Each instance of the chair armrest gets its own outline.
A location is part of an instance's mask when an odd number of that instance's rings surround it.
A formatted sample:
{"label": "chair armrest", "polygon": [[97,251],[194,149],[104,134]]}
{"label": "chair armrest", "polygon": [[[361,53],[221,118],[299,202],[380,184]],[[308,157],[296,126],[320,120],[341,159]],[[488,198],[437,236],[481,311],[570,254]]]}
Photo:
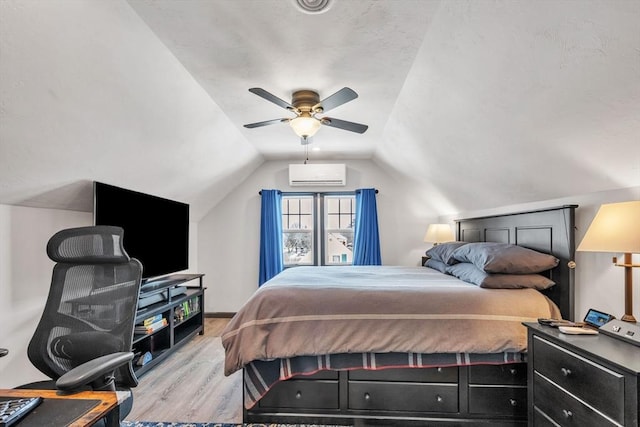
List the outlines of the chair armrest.
{"label": "chair armrest", "polygon": [[70,391],[92,383],[97,380],[106,377],[112,377],[115,369],[131,361],[135,354],[131,352],[119,352],[99,357],[84,363],[69,371],[56,380],[56,386],[59,390]]}

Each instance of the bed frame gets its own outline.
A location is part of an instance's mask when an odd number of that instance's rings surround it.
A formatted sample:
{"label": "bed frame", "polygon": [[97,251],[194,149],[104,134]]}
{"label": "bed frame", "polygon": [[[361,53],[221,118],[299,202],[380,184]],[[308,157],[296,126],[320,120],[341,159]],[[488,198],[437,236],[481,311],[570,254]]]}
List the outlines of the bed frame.
{"label": "bed frame", "polygon": [[[515,426],[527,424],[527,363],[517,364],[461,366],[457,367],[388,369],[375,371],[360,370],[350,371],[323,371],[311,376],[300,376],[278,383],[250,410],[244,410],[244,423],[314,423],[356,425],[467,425]],[[574,319],[574,276],[573,263],[575,250],[574,229],[576,204],[532,211],[456,220],[456,239],[471,242],[489,241],[515,244],[555,255],[560,261],[559,265],[548,273],[557,284],[544,293],[559,306],[564,319]]]}

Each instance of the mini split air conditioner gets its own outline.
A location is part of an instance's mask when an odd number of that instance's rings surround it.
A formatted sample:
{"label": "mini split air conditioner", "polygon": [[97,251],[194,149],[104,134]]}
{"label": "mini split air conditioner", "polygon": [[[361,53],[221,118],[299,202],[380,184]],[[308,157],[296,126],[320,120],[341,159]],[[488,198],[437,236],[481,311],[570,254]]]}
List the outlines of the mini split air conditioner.
{"label": "mini split air conditioner", "polygon": [[342,186],[346,185],[346,164],[289,164],[289,186]]}

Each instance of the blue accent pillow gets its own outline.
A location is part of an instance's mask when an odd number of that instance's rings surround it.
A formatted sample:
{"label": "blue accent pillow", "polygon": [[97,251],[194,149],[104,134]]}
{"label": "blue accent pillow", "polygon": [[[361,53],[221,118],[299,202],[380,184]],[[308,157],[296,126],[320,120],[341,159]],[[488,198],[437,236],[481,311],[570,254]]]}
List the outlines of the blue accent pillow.
{"label": "blue accent pillow", "polygon": [[439,244],[434,246],[430,249],[426,251],[426,255],[432,259],[451,265],[459,261],[451,257],[455,250],[462,246],[467,244],[467,242],[457,241],[452,242],[448,242]]}
{"label": "blue accent pillow", "polygon": [[539,274],[489,274],[470,263],[460,263],[447,267],[446,273],[454,276],[461,280],[474,284],[482,288],[505,289],[509,289],[532,288],[540,290],[546,289],[556,284],[551,279]]}
{"label": "blue accent pillow", "polygon": [[448,265],[440,261],[433,259],[429,258],[425,263],[424,266],[427,267],[434,269],[442,273],[446,273],[446,269]]}
{"label": "blue accent pillow", "polygon": [[456,249],[451,256],[459,262],[464,262],[471,263],[480,269],[488,273],[515,274],[533,274],[542,272],[553,268],[558,265],[559,261],[556,257],[516,245],[503,243],[486,242],[468,243]]}

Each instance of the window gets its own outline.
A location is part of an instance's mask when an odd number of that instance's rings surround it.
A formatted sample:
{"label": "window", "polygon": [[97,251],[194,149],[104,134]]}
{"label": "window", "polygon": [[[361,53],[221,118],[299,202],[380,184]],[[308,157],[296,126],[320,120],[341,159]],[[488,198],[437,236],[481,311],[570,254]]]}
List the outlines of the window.
{"label": "window", "polygon": [[339,264],[351,264],[353,260],[353,247],[355,216],[355,196],[325,196],[324,201],[325,208],[324,233],[325,265]]}
{"label": "window", "polygon": [[314,228],[315,219],[314,198],[312,195],[291,197],[283,195],[282,200],[283,252],[284,250],[283,260],[285,266],[294,265],[315,265],[314,244]]}
{"label": "window", "polygon": [[284,263],[286,267],[298,265],[350,265],[353,260],[353,246],[355,215],[355,193],[290,193],[282,195],[282,211]]}

